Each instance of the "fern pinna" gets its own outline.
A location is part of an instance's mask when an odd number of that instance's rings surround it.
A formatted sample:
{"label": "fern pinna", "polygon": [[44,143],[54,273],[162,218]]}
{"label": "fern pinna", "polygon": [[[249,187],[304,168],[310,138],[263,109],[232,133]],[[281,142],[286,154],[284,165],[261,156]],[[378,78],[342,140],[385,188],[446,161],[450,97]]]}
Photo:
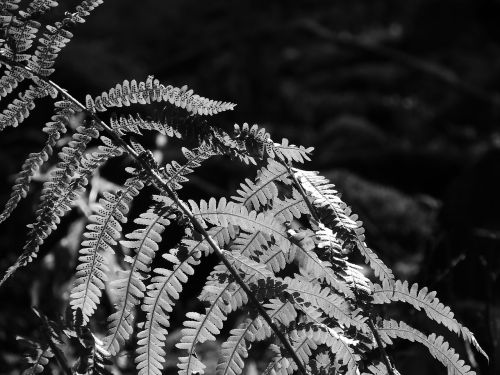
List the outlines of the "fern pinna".
{"label": "fern pinna", "polygon": [[[72,313],[63,331],[54,328],[57,324],[42,316],[46,333],[41,343],[25,341],[33,348],[28,361],[29,373],[39,373],[54,357],[68,373],[106,373],[105,359],[117,356],[137,331],[135,364],[139,375],[161,374],[167,357],[174,355],[164,350],[172,311],[203,258],[214,252],[221,262],[210,273],[199,298],[207,307],[187,313],[177,348],[183,351],[177,362],[180,375],[204,374],[206,367],[196,350],[204,342],[217,340],[231,313],[239,310],[244,319],[222,345],[216,374],[227,375],[242,374],[252,343],[266,342],[273,357],[263,372],[267,374],[323,374],[398,373],[387,352],[394,339],[401,338],[420,343],[453,374],[474,374],[442,336],[424,334],[406,323],[384,318],[378,305],[401,301],[425,312],[429,318],[457,334],[486,357],[471,331],[457,321],[450,309],[437,299],[435,293],[395,278],[391,270],[366,243],[362,222],[341,199],[334,185],[319,174],[296,167],[310,159],[312,149],[290,144],[286,138],[275,144],[266,130],[255,125],[235,125],[232,135],[210,123],[210,116],[234,109],[235,104],[203,98],[186,87],[166,86],[152,76],[143,81],[125,80],[97,96],[87,95],[84,105],[50,79],[60,52],[74,35],[68,29],[83,21],[103,1],[85,0],[54,23],[43,25],[35,19],[59,5],[54,1],[34,0],[22,7],[19,0],[1,0],[0,17],[2,32],[0,59],[2,65],[0,130],[21,125],[29,116],[39,98],[52,97],[56,111],[42,130],[48,135],[42,150],[28,156],[15,180],[10,197],[0,215],[0,222],[6,220],[29,191],[31,180],[49,162],[54,165],[43,187],[35,220],[29,227],[26,243],[17,261],[6,271],[0,286],[17,270],[35,259],[40,248],[86,190],[92,176],[112,157],[134,162],[127,170],[130,176],[118,191],[104,191],[92,210],[79,253],[69,303]],[[191,174],[208,159],[224,156],[259,169],[255,178],[246,178],[230,199],[186,200],[181,190]],[[139,140],[143,133],[155,132],[195,147],[181,147],[185,162],[158,163]],[[104,289],[115,303],[103,341],[90,332],[89,322],[100,307]],[[142,108],[159,103],[184,112],[182,121],[147,117]],[[78,339],[83,349],[72,369],[66,363],[65,355],[59,348],[68,337]],[[151,200],[149,208],[132,219],[137,228],[124,234],[124,225],[129,219],[130,208],[139,197]],[[163,233],[173,223],[184,228],[183,238],[170,250],[162,246]],[[358,252],[372,271],[352,262],[352,252]],[[124,267],[114,271],[109,260],[113,255]],[[151,269],[157,253],[166,265]],[[26,79],[30,84],[13,97],[19,85]],[[135,114],[119,112],[123,106],[131,106]],[[62,148],[58,141],[67,133],[69,141]],[[154,186],[157,194],[150,195],[146,185]],[[58,161],[53,163],[55,149]]]}

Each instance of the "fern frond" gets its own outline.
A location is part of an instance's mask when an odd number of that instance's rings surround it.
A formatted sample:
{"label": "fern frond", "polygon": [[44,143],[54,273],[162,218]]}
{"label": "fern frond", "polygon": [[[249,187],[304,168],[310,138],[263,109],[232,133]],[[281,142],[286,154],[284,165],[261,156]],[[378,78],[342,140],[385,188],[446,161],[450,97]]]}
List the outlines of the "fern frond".
{"label": "fern frond", "polygon": [[87,109],[92,112],[101,111],[105,111],[109,108],[116,107],[129,106],[134,103],[143,104],[151,104],[151,102],[168,102],[177,107],[185,109],[189,113],[201,115],[214,115],[221,112],[234,109],[235,104],[208,99],[195,94],[185,86],[181,88],[160,84],[159,80],[150,75],[147,80],[138,82],[135,80],[130,81],[126,80],[121,84],[117,84],[116,86],[94,98],[87,94],[86,101]]}
{"label": "fern frond", "polygon": [[[0,215],[0,223],[7,219],[15,209],[22,198],[25,198],[29,190],[30,184],[33,177],[40,168],[44,162],[46,162],[53,153],[53,149],[60,137],[62,133],[65,133],[68,120],[63,111],[58,110],[58,112],[52,117],[50,122],[47,122],[43,130],[48,136],[44,146],[40,152],[35,153],[31,153],[23,164],[22,169],[17,176],[9,199]],[[56,108],[58,108],[57,103],[56,104]]]}
{"label": "fern frond", "polygon": [[459,356],[444,338],[433,333],[428,336],[404,323],[391,320],[384,320],[381,325],[377,328],[382,340],[387,344],[391,345],[394,338],[402,338],[414,342],[418,342],[427,347],[432,356],[441,362],[447,369],[449,374],[474,375],[475,373]]}
{"label": "fern frond", "polygon": [[144,301],[142,308],[147,314],[146,321],[138,335],[138,344],[136,362],[139,375],[160,374],[163,366],[164,358],[166,353],[162,347],[167,334],[167,329],[169,326],[169,314],[172,310],[175,301],[179,298],[179,294],[182,290],[182,284],[187,282],[189,275],[193,275],[194,271],[193,266],[199,265],[202,251],[207,249],[201,245],[204,242],[198,242],[193,247],[176,249],[171,250],[169,254],[164,254],[163,257],[174,264],[172,270],[159,268],[155,269],[156,276],[154,276],[148,288],[147,296]]}
{"label": "fern frond", "polygon": [[240,189],[237,190],[238,196],[233,196],[232,199],[245,207],[249,210],[253,209],[257,211],[263,206],[266,206],[267,204],[278,196],[278,187],[276,186],[276,182],[281,182],[290,185],[291,181],[287,171],[286,167],[280,164],[272,159],[268,159],[268,165],[259,170],[256,183],[246,178],[245,183],[240,183]]}
{"label": "fern frond", "polygon": [[472,333],[469,329],[461,324],[455,319],[450,307],[446,306],[436,297],[436,291],[429,292],[427,287],[419,289],[417,282],[410,286],[407,281],[396,280],[393,287],[387,282],[384,282],[382,286],[374,284],[373,303],[378,304],[389,303],[393,301],[399,301],[408,303],[417,310],[423,310],[429,318],[446,327],[451,331],[462,336],[466,340],[470,343],[484,356],[488,359],[487,355],[481,347]]}
{"label": "fern frond", "polygon": [[123,115],[116,118],[113,115],[110,120],[110,125],[118,134],[122,135],[128,132],[139,134],[141,134],[141,130],[155,131],[163,135],[171,137],[181,138],[182,136],[178,129],[170,125],[166,122],[147,120],[143,119],[138,113],[133,115],[123,116]]}
{"label": "fern frond", "polygon": [[303,300],[322,310],[327,316],[334,318],[339,325],[348,328],[352,326],[363,332],[370,332],[366,322],[367,318],[362,316],[360,309],[353,309],[347,301],[339,295],[330,293],[328,290],[323,288],[319,285],[308,282],[308,280],[296,274],[294,278],[285,278],[284,283],[288,285],[287,290],[290,292],[297,292]]}
{"label": "fern frond", "polygon": [[7,70],[5,71],[3,76],[1,76],[0,81],[0,100],[8,95],[14,91],[18,86],[22,82],[26,79],[30,78],[33,76],[31,73],[20,67],[15,66],[13,67],[7,66]]}
{"label": "fern frond", "polygon": [[138,195],[144,184],[139,180],[132,178],[125,183],[124,189],[114,194],[104,192],[104,197],[99,200],[99,205],[96,209],[96,214],[90,216],[91,224],[87,225],[87,230],[84,234],[85,239],[82,243],[82,247],[79,251],[79,259],[80,263],[77,268],[75,284],[70,295],[71,299],[70,304],[74,310],[81,309],[85,323],[96,309],[106,281],[108,270],[102,252],[114,252],[112,248],[121,235],[121,223],[125,223],[130,204],[134,197]]}
{"label": "fern frond", "polygon": [[86,154],[81,161],[78,176],[68,183],[65,189],[54,196],[49,200],[43,202],[37,212],[37,216],[36,221],[32,224],[28,225],[29,230],[27,235],[27,239],[23,248],[23,252],[16,261],[5,273],[0,283],[0,286],[18,269],[25,266],[37,257],[38,250],[45,240],[57,227],[62,217],[69,211],[80,194],[84,192],[85,187],[88,183],[90,176],[109,158],[118,156],[123,153],[118,147],[114,146],[110,140],[105,137],[100,137],[105,145],[98,146],[98,151]]}
{"label": "fern frond", "polygon": [[361,222],[357,221],[357,215],[351,215],[351,210],[340,198],[334,186],[330,181],[314,172],[305,171],[294,168],[294,174],[305,190],[313,199],[313,204],[317,207],[324,209],[334,215],[334,229],[341,231],[341,236],[347,238],[348,242],[354,243],[365,260],[373,270],[375,274],[382,281],[387,280],[390,284],[394,284],[394,276],[392,272],[383,262],[365,243],[364,230]]}
{"label": "fern frond", "polygon": [[214,225],[223,226],[227,226],[230,224],[238,226],[244,230],[249,232],[260,231],[272,235],[285,253],[289,251],[291,244],[284,230],[284,225],[276,221],[273,216],[266,214],[253,211],[249,211],[244,207],[233,202],[227,202],[225,198],[221,198],[218,203],[213,197],[207,202],[201,199],[199,207],[194,201],[189,200],[192,212],[195,218],[199,219],[206,228],[206,222]]}
{"label": "fern frond", "polygon": [[119,271],[119,277],[112,282],[111,286],[114,292],[118,297],[118,301],[115,312],[108,319],[108,328],[107,335],[105,339],[105,349],[115,356],[129,337],[133,330],[133,322],[134,318],[133,311],[134,307],[139,304],[143,297],[146,289],[143,279],[150,271],[150,267],[162,238],[161,235],[164,230],[170,223],[170,219],[174,217],[170,212],[169,208],[152,207],[146,212],[141,214],[134,222],[142,227],[126,235],[127,240],[120,241],[121,245],[136,252],[133,258],[127,256],[126,260],[130,265],[130,269],[125,271]]}

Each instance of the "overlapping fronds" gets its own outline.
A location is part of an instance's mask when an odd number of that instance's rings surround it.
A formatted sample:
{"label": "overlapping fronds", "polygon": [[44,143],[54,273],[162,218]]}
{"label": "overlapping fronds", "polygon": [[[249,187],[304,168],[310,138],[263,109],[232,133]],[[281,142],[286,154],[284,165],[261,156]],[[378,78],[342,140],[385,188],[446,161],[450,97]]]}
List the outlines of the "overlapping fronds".
{"label": "overlapping fronds", "polygon": [[449,307],[443,304],[436,296],[436,292],[433,291],[429,292],[427,286],[419,289],[419,285],[415,283],[411,285],[406,281],[397,280],[392,287],[388,282],[384,282],[382,286],[378,284],[374,284],[373,301],[376,304],[389,303],[399,301],[408,303],[417,310],[423,310],[429,318],[441,324],[446,327],[451,331],[462,336],[466,340],[474,346],[481,354],[488,358],[487,354],[483,350],[470,330],[461,324],[454,318],[454,314]]}
{"label": "overlapping fronds", "polygon": [[201,115],[214,115],[221,112],[234,109],[235,105],[231,103],[212,100],[195,94],[185,86],[178,88],[170,85],[166,86],[162,84],[152,76],[149,76],[146,81],[126,80],[121,84],[118,84],[109,90],[94,98],[89,95],[86,98],[86,105],[88,110],[92,112],[101,111],[105,111],[109,108],[127,106],[134,104],[151,104],[151,102],[167,102],[177,107],[185,109],[189,113]]}
{"label": "overlapping fronds", "polygon": [[159,247],[162,238],[161,234],[174,216],[171,212],[171,207],[152,207],[146,212],[141,214],[134,222],[142,227],[126,235],[127,240],[120,241],[121,245],[136,252],[134,257],[126,257],[126,262],[130,263],[130,269],[124,271],[119,270],[119,276],[112,282],[111,286],[118,299],[116,310],[108,319],[108,331],[105,341],[107,351],[114,355],[118,353],[120,349],[133,331],[134,309],[142,300],[146,289],[144,278],[150,273],[150,266]]}
{"label": "overlapping fronds", "polygon": [[241,127],[236,123],[234,127],[235,138],[239,149],[247,152],[252,157],[260,160],[268,158],[276,159],[290,163],[294,162],[303,163],[310,160],[310,155],[314,148],[310,147],[306,148],[302,146],[297,146],[289,143],[288,139],[284,138],[281,143],[274,143],[271,139],[269,133],[266,132],[265,128],[260,128],[255,124],[250,127],[246,122]]}
{"label": "overlapping fronds", "polygon": [[392,339],[400,338],[414,342],[417,342],[427,347],[432,356],[441,362],[447,369],[449,374],[458,375],[474,375],[475,373],[459,356],[444,338],[433,333],[428,336],[404,323],[391,320],[386,320],[377,328],[383,341],[387,344],[392,345]]}
{"label": "overlapping fronds", "polygon": [[[293,330],[289,334],[292,341],[292,347],[295,352],[304,365],[308,363],[313,351],[317,348],[317,344],[312,340],[302,331]],[[290,375],[294,373],[298,368],[297,364],[293,361],[289,360],[289,356],[283,356],[282,352],[279,347],[275,347],[276,354],[273,360],[264,373],[267,375],[278,375],[276,374]]]}
{"label": "overlapping fronds", "polygon": [[295,219],[299,219],[303,215],[310,214],[308,207],[303,198],[297,190],[293,189],[291,198],[286,198],[282,200],[278,198],[273,202],[273,206],[271,211],[274,216],[281,222],[291,222]]}
{"label": "overlapping fronds", "polygon": [[259,211],[262,206],[266,206],[267,204],[278,196],[278,187],[275,182],[281,182],[287,184],[292,183],[286,167],[272,159],[268,159],[268,165],[260,169],[255,183],[249,179],[246,179],[245,182],[240,184],[240,189],[237,190],[238,196],[233,196],[232,199],[249,209],[253,209]]}
{"label": "overlapping fronds", "polygon": [[48,136],[44,146],[41,151],[30,154],[23,164],[21,171],[17,175],[15,179],[15,184],[12,189],[10,197],[4,209],[0,215],[0,223],[6,220],[16,208],[20,200],[26,197],[29,190],[30,184],[33,177],[40,169],[42,165],[46,162],[53,153],[53,149],[62,134],[65,133],[69,119],[68,117],[73,114],[70,103],[66,102],[55,102],[56,114],[52,116],[51,121],[47,122],[43,130]]}
{"label": "overlapping fronds", "polygon": [[60,190],[57,194],[52,195],[50,200],[44,201],[36,212],[37,216],[34,223],[28,225],[29,230],[22,253],[14,264],[8,269],[0,282],[0,286],[19,268],[24,266],[36,258],[40,247],[48,236],[56,229],[61,219],[72,207],[80,194],[82,194],[92,175],[101,165],[111,157],[120,156],[123,152],[105,137],[100,137],[105,145],[100,145],[98,151],[92,152],[85,154],[80,162],[76,176],[68,182],[65,188]]}
{"label": "overlapping fronds", "polygon": [[[305,171],[297,169],[294,169],[295,176],[309,195],[313,198],[313,203],[316,207],[326,209],[333,217],[334,224],[331,229],[340,230],[341,238],[353,242],[374,272],[382,281],[387,280],[391,285],[394,281],[394,276],[392,272],[383,262],[365,243],[364,230],[361,222],[357,220],[357,215],[352,215],[350,209],[340,198],[334,186],[330,181],[314,172]],[[325,216],[325,224],[330,219]]]}
{"label": "overlapping fronds", "polygon": [[258,213],[254,211],[248,211],[245,207],[232,202],[227,202],[226,198],[221,198],[218,203],[213,197],[208,202],[201,200],[199,205],[190,199],[189,203],[194,217],[201,221],[205,227],[209,223],[213,225],[226,226],[230,224],[238,226],[243,229],[250,232],[259,231],[273,236],[276,241],[282,248],[285,253],[290,249],[291,244],[287,236],[284,231],[284,226],[275,220],[273,216],[263,213]]}
{"label": "overlapping fronds", "polygon": [[71,292],[71,305],[74,310],[81,309],[85,323],[96,309],[107,279],[108,270],[103,252],[115,253],[112,247],[121,236],[121,224],[126,222],[130,203],[144,185],[141,181],[135,178],[130,178],[125,184],[124,188],[115,194],[105,192],[104,197],[99,200],[99,205],[95,208],[96,214],[90,216],[91,224],[87,225],[87,230],[84,234],[85,239],[82,243],[82,247],[79,251],[79,264],[77,268],[75,284]]}
{"label": "overlapping fronds", "polygon": [[370,332],[366,322],[367,318],[362,316],[362,311],[351,306],[349,302],[345,300],[342,296],[333,293],[317,284],[312,284],[305,278],[295,275],[295,278],[285,278],[284,283],[288,285],[288,291],[293,292],[297,292],[303,300],[318,308],[327,315],[335,319],[338,325],[348,328],[352,326],[363,332]]}
{"label": "overlapping fronds", "polygon": [[[248,355],[248,346],[255,341],[262,341],[270,336],[272,332],[266,322],[260,316],[253,319],[248,319],[235,329],[231,330],[229,338],[222,345],[221,354],[217,368],[217,375],[238,375],[242,373],[244,365],[244,360]],[[277,299],[273,299],[265,306],[270,317],[278,321],[286,326],[296,318],[297,314],[292,305],[287,301],[283,302]]]}

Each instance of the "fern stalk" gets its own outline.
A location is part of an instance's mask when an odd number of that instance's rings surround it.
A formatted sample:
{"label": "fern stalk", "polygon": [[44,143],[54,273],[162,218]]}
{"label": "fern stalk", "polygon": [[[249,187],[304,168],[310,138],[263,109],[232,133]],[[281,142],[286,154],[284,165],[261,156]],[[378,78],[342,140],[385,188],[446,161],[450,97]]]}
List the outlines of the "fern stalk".
{"label": "fern stalk", "polygon": [[[277,327],[266,311],[241,277],[238,272],[224,255],[222,251],[212,238],[195,217],[187,205],[179,199],[175,193],[165,181],[158,171],[151,166],[140,154],[117,134],[110,126],[103,121],[92,111],[88,111],[86,107],[59,85],[51,80],[45,81],[65,97],[91,116],[114,143],[123,149],[127,154],[133,158],[150,177],[154,186],[162,193],[166,193],[189,220],[193,226],[195,230],[201,234],[249,298],[250,302],[254,305],[257,310],[279,339],[296,364],[301,375],[307,375],[307,370],[283,332]],[[19,63],[15,63],[5,60],[4,56],[0,56],[0,60],[6,64],[19,66],[32,74],[37,75],[33,70]]]}

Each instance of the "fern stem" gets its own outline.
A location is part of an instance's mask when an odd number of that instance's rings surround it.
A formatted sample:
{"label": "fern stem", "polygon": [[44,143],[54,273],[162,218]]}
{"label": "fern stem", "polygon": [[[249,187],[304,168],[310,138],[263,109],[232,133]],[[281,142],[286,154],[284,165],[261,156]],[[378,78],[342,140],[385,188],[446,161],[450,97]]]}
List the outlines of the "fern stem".
{"label": "fern stem", "polygon": [[[175,203],[178,207],[189,219],[195,230],[201,234],[213,250],[229,271],[236,281],[247,295],[252,303],[269,326],[274,332],[294,361],[302,375],[307,375],[307,371],[304,365],[301,361],[283,332],[279,329],[255,296],[240,276],[237,271],[224,255],[219,247],[200,223],[194,216],[188,207],[179,199],[175,193],[164,180],[157,170],[152,169],[150,165],[125,141],[107,124],[97,116],[94,112],[88,111],[85,106],[60,86],[51,80],[45,81],[69,100],[91,116],[93,120],[97,122],[112,140],[116,144],[120,147],[140,165],[143,170],[149,174],[153,181],[154,186],[161,192],[166,193]],[[2,56],[1,61],[9,65],[16,65],[21,67],[32,74],[37,75],[28,67],[8,61]]]}

